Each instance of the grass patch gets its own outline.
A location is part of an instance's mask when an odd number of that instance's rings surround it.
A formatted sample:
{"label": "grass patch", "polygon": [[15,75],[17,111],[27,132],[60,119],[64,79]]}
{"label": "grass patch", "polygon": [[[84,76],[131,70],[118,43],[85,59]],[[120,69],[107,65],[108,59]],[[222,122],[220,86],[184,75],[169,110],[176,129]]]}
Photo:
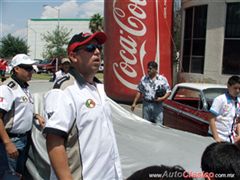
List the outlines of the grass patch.
{"label": "grass patch", "polygon": [[96,74],[96,76],[99,80],[103,81],[104,77],[104,74],[100,72]]}
{"label": "grass patch", "polygon": [[[32,79],[35,80],[50,80],[52,78],[52,74],[43,73],[39,74],[35,73],[32,75]],[[96,74],[96,76],[99,80],[103,81],[104,75],[104,74],[100,72]]]}
{"label": "grass patch", "polygon": [[39,74],[35,73],[32,75],[32,79],[35,80],[50,80],[50,79],[52,76],[52,74],[43,73]]}

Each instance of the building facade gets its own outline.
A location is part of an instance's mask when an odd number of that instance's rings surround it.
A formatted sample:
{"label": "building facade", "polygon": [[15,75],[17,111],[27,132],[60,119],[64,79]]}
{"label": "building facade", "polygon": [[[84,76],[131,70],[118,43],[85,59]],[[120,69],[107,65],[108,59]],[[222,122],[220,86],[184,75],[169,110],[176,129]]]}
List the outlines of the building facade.
{"label": "building facade", "polygon": [[60,28],[63,27],[67,29],[69,31],[71,31],[69,38],[70,38],[75,34],[82,32],[89,32],[89,25],[90,19],[61,19],[56,18],[58,19],[29,19],[28,21],[28,25],[27,40],[30,52],[29,51],[29,56],[33,59],[43,59],[42,54],[44,50],[45,42],[43,39],[43,35],[50,31],[50,33],[54,30],[59,26]]}
{"label": "building facade", "polygon": [[182,32],[180,58],[180,71],[178,75],[178,82],[196,82],[215,83],[226,84],[228,78],[232,75],[240,75],[240,0],[182,0]]}

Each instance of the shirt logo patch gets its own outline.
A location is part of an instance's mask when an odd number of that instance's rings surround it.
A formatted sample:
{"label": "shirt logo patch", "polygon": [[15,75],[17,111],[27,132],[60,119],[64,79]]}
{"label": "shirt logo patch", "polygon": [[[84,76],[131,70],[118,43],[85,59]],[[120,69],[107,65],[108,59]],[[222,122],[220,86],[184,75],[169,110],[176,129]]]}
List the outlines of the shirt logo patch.
{"label": "shirt logo patch", "polygon": [[88,99],[85,104],[86,106],[86,107],[90,108],[94,108],[96,104],[92,99]]}
{"label": "shirt logo patch", "polygon": [[0,97],[0,102],[3,102],[4,98],[2,97]]}
{"label": "shirt logo patch", "polygon": [[24,96],[22,96],[21,100],[22,98],[22,102],[28,102],[28,98]]}
{"label": "shirt logo patch", "polygon": [[224,105],[223,109],[223,113],[225,113],[230,112],[231,108],[231,106],[229,105]]}
{"label": "shirt logo patch", "polygon": [[47,113],[47,115],[48,119],[52,118],[51,117],[54,113],[55,112],[51,112]]}

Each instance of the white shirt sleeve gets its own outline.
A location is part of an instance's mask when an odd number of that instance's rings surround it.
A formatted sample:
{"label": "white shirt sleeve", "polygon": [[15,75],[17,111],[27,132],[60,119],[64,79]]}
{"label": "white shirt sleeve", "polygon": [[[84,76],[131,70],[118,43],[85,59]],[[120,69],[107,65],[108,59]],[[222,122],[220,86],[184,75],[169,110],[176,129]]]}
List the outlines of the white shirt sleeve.
{"label": "white shirt sleeve", "polygon": [[44,100],[44,115],[46,120],[46,124],[45,128],[50,128],[55,129],[66,132],[67,133],[71,128],[76,117],[75,116],[74,105],[72,100],[67,96],[65,92],[59,89],[52,89],[45,95]]}
{"label": "white shirt sleeve", "polygon": [[1,85],[0,88],[0,109],[2,109],[8,112],[10,110],[15,99],[14,93],[13,92],[11,88],[10,88],[6,85]]}
{"label": "white shirt sleeve", "polygon": [[215,98],[210,109],[210,112],[214,114],[216,116],[220,115],[221,111],[221,107],[223,103],[221,100],[220,96],[219,96]]}

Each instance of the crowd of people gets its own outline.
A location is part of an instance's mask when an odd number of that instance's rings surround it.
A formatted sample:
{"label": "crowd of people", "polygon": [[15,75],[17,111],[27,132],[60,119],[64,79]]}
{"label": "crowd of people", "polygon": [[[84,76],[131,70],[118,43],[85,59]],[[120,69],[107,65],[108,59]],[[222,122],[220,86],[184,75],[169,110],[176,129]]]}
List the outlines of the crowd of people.
{"label": "crowd of people", "polygon": [[[74,35],[69,42],[67,49],[68,57],[61,59],[61,69],[56,73],[56,77],[53,88],[47,92],[44,98],[44,118],[34,112],[34,105],[33,98],[30,92],[28,83],[31,79],[33,71],[32,65],[36,63],[25,54],[17,54],[11,61],[13,69],[11,77],[4,81],[0,88],[0,178],[10,176],[25,176],[25,165],[27,157],[27,153],[31,142],[30,134],[32,126],[33,120],[37,120],[43,130],[42,132],[46,139],[46,147],[51,166],[51,179],[84,179],[117,180],[123,178],[119,154],[111,118],[111,109],[104,90],[103,84],[95,77],[101,63],[101,54],[102,46],[107,39],[105,32],[97,32],[93,34],[87,33],[82,33]],[[203,153],[202,157],[201,166],[203,171],[208,173],[203,175],[212,178],[212,174],[233,174],[235,179],[240,179],[240,151],[238,146],[240,142],[240,76],[231,76],[228,81],[228,91],[224,94],[215,98],[210,111],[213,115],[210,119],[210,127],[212,135],[216,142],[208,146]],[[140,98],[143,98],[143,118],[158,125],[162,125],[163,113],[163,101],[168,98],[171,93],[171,89],[166,78],[158,73],[158,65],[155,61],[151,61],[147,64],[148,74],[141,78],[138,86],[136,95],[131,106],[133,112]],[[191,175],[187,173],[181,166],[173,166],[173,167],[161,165],[162,166],[154,166],[145,168],[134,173],[127,179],[132,180],[151,179],[150,174],[162,174],[165,172],[179,172],[183,174],[182,179],[186,178],[191,179]]]}

